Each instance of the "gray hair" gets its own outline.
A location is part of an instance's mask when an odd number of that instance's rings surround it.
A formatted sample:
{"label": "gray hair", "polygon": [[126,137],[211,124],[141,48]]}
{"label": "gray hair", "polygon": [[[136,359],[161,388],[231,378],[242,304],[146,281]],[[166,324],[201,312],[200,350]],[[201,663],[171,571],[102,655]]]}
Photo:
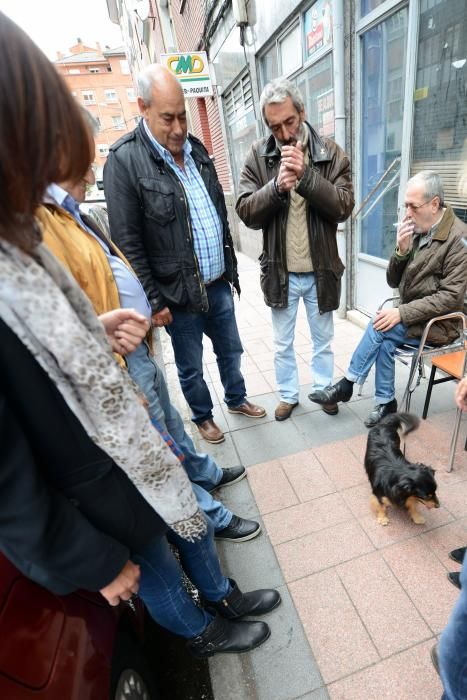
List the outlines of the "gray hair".
{"label": "gray hair", "polygon": [[281,77],[271,81],[264,88],[260,97],[260,107],[264,122],[268,126],[265,114],[265,107],[270,104],[278,104],[283,103],[286,99],[290,97],[296,110],[300,113],[304,108],[304,102],[301,94],[297,87],[289,80]]}
{"label": "gray hair", "polygon": [[428,202],[435,197],[438,197],[440,201],[440,208],[444,206],[444,187],[440,176],[434,171],[428,170],[424,170],[417,173],[411,178],[409,180],[407,184],[421,184],[424,188],[424,197]]}
{"label": "gray hair", "polygon": [[151,104],[153,84],[158,74],[160,74],[160,64],[150,64],[143,69],[139,74],[137,78],[137,96],[141,98],[146,106]]}

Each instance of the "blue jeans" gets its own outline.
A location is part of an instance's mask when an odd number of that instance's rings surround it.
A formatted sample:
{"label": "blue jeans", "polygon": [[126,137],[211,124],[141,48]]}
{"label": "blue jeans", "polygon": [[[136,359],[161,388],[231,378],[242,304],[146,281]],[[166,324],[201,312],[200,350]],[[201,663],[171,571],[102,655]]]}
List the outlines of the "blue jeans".
{"label": "blue jeans", "polygon": [[373,321],[370,321],[360,342],[353,354],[345,376],[349,380],[360,384],[365,381],[371,368],[375,363],[375,400],[378,405],[388,403],[395,398],[395,361],[394,357],[396,348],[404,344],[409,344],[415,347],[419,346],[419,340],[406,337],[406,328],[401,322],[388,331],[384,332],[374,330]]}
{"label": "blue jeans", "polygon": [[331,349],[331,343],[334,331],[332,312],[320,314],[318,304],[314,273],[289,273],[288,307],[281,309],[271,309],[274,341],[275,347],[275,366],[276,380],[282,401],[292,404],[298,402],[299,394],[299,384],[295,353],[293,345],[294,341],[296,320],[299,301],[302,297],[305,306],[313,347],[311,362],[311,371],[313,379],[313,390],[325,388],[332,383],[333,375],[333,353]]}
{"label": "blue jeans", "polygon": [[203,333],[211,339],[225,394],[224,400],[229,407],[236,407],[243,403],[246,397],[246,389],[244,379],[240,370],[241,357],[243,350],[238,331],[232,294],[228,282],[219,280],[206,287],[209,304],[209,310],[205,313],[197,313],[179,309],[172,309],[173,322],[166,329],[171,338],[180,382],[185,398],[192,411],[192,419],[197,425],[212,417],[213,405],[209,391],[203,376]]}
{"label": "blue jeans", "polygon": [[220,502],[214,499],[208,491],[218,484],[222,477],[222,470],[208,454],[198,453],[191,439],[185,430],[183,421],[179,413],[171,403],[166,382],[163,373],[151,355],[146,343],[142,343],[135,351],[129,354],[126,358],[130,375],[146,397],[149,404],[148,411],[151,418],[155,418],[167,431],[172,437],[185,456],[183,465],[191,482],[200,507],[212,520],[216,531],[228,526],[232,518],[232,513]]}
{"label": "blue jeans", "polygon": [[[172,552],[166,537],[161,537],[147,545],[139,552],[132,554],[132,560],[141,567],[139,594],[151,615],[159,624],[174,633],[186,638],[192,638],[200,634],[213,619],[212,615],[196,605],[186,591],[183,585],[180,565]],[[187,575],[206,600],[217,602],[231,592],[230,581],[222,574],[218,557],[214,544],[212,524],[208,523],[208,532],[201,540],[191,543],[181,538],[171,531],[167,538],[178,548],[183,568]]]}
{"label": "blue jeans", "polygon": [[460,578],[462,588],[458,599],[452,611],[447,625],[441,636],[438,649],[440,673],[444,688],[443,700],[465,700],[467,696],[467,564],[464,560]]}

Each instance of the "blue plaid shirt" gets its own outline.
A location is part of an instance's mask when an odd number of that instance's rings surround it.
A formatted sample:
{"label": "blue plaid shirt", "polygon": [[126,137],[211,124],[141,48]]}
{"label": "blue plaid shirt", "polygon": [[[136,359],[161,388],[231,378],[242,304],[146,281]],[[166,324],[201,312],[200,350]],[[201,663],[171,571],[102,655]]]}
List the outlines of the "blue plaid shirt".
{"label": "blue plaid shirt", "polygon": [[183,146],[185,171],[178,165],[169,151],[159,144],[152,134],[144,119],[143,121],[145,130],[152,144],[167,165],[171,167],[183,187],[188,201],[195,252],[204,282],[209,283],[221,277],[225,270],[223,247],[223,234],[221,221],[191,154],[192,146],[187,138]]}

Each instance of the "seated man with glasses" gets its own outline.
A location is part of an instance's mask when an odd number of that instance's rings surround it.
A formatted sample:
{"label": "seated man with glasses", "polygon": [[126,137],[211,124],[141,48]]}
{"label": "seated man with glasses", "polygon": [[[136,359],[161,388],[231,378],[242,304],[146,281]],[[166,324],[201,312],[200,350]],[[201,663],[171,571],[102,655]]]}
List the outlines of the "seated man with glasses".
{"label": "seated man with glasses", "polygon": [[[408,181],[405,199],[405,215],[398,227],[396,247],[387,267],[387,283],[392,288],[399,288],[400,300],[399,307],[380,310],[369,324],[351,359],[346,375],[335,384],[309,394],[310,401],[323,405],[349,401],[352,396],[354,383],[363,383],[375,363],[375,406],[364,423],[368,427],[375,425],[386,415],[398,411],[395,396],[395,349],[404,344],[418,346],[425,324],[434,317],[456,311],[462,311],[467,283],[467,250],[461,241],[467,234],[467,226],[456,217],[451,207],[444,204],[444,194],[441,178],[433,171],[422,171]],[[431,344],[442,345],[453,341],[459,335],[456,321],[444,321],[432,326],[428,339]]]}

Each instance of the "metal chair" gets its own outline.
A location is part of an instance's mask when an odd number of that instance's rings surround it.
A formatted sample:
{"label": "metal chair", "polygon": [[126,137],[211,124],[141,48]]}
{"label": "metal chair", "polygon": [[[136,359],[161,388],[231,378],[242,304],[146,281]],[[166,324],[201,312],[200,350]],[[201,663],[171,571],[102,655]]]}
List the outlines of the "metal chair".
{"label": "metal chair", "polygon": [[[422,416],[424,420],[427,415],[433,386],[448,381],[459,380],[467,374],[467,332],[464,330],[464,349],[441,356],[432,358],[432,367]],[[458,408],[456,414],[453,431],[451,439],[450,451],[447,470],[448,472],[452,471],[462,415],[462,410]],[[443,372],[446,376],[435,379],[437,369]],[[463,449],[467,451],[467,438]]]}

